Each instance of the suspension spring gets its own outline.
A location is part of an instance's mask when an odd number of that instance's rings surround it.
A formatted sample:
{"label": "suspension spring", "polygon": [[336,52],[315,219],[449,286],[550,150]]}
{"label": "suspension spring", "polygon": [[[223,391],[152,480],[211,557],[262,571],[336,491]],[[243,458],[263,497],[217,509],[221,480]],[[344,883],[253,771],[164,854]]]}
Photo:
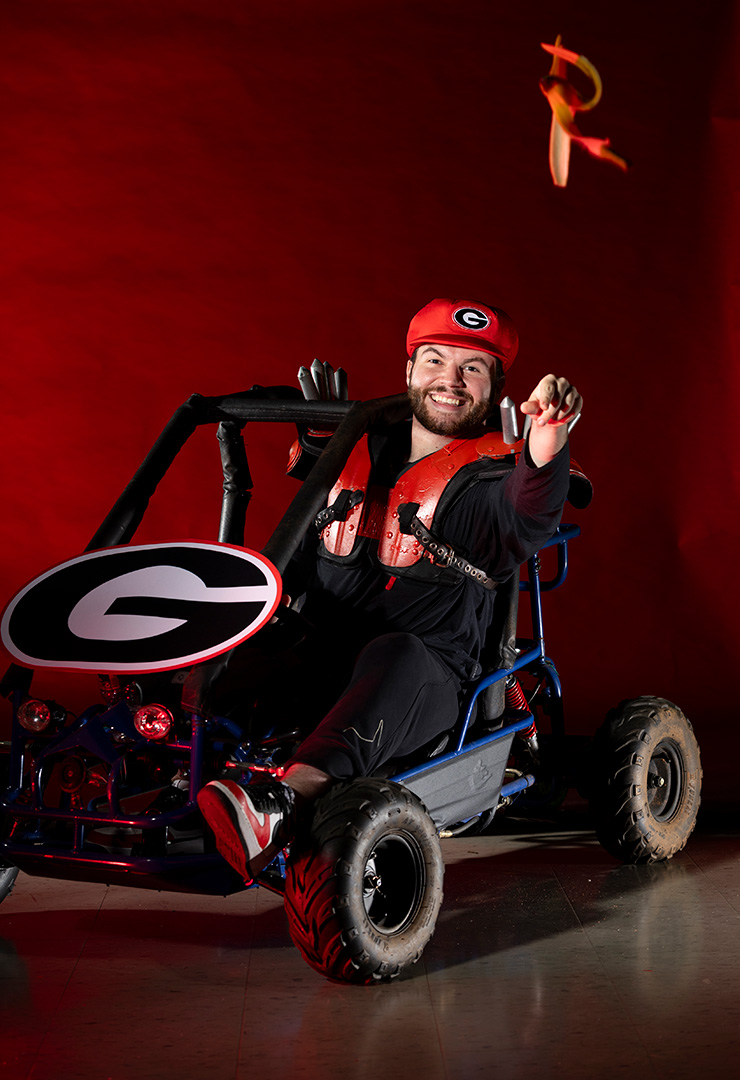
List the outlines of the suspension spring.
{"label": "suspension spring", "polygon": [[[513,710],[527,712],[529,711],[529,706],[519,680],[514,675],[510,675],[506,680],[505,689],[505,700],[506,708]],[[529,740],[536,738],[537,732],[536,724],[533,718],[530,726],[526,729],[518,732],[519,737],[525,740]]]}

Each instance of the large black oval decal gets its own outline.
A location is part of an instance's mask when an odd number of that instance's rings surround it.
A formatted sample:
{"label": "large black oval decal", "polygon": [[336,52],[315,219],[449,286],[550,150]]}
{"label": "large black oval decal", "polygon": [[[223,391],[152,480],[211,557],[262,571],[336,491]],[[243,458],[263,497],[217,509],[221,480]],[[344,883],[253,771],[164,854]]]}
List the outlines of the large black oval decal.
{"label": "large black oval decal", "polygon": [[2,641],[15,658],[26,665],[101,672],[148,672],[185,667],[221,654],[255,633],[272,616],[281,596],[281,580],[275,567],[259,553],[218,543],[184,542],[112,548],[85,554],[45,572],[20,591],[9,604],[2,618]]}

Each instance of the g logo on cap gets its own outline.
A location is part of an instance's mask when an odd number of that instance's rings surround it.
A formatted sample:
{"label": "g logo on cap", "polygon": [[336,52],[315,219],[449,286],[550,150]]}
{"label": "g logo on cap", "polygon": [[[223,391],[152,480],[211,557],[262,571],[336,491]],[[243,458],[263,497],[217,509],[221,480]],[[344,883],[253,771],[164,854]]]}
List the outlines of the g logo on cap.
{"label": "g logo on cap", "polygon": [[452,317],[453,321],[464,330],[471,331],[484,331],[489,325],[491,320],[484,312],[476,308],[468,307],[462,307],[453,312]]}

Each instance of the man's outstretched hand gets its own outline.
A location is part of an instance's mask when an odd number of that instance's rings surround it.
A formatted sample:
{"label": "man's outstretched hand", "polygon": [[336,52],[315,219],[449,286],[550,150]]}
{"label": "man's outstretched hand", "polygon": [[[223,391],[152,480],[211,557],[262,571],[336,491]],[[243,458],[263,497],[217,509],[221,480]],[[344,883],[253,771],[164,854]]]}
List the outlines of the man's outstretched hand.
{"label": "man's outstretched hand", "polygon": [[568,427],[582,411],[582,397],[568,379],[550,374],[541,379],[527,401],[520,406],[522,412],[531,417],[531,426],[529,434],[529,452],[537,467],[546,464],[561,450],[568,438]]}

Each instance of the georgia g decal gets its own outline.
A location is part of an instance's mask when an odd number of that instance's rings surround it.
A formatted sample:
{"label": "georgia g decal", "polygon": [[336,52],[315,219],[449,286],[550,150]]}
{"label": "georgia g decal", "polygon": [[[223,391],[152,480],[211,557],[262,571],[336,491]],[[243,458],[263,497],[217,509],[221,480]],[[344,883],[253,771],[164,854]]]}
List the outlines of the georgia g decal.
{"label": "georgia g decal", "polygon": [[9,604],[2,618],[2,641],[15,659],[27,665],[82,671],[143,673],[189,666],[223,653],[255,633],[272,615],[282,594],[279,572],[260,553],[217,543],[184,542],[112,548],[85,554],[45,572],[20,591]]}
{"label": "georgia g decal", "polygon": [[470,307],[461,307],[454,311],[452,317],[455,323],[465,330],[474,331],[482,331],[488,327],[491,321],[488,315],[479,309]]}

